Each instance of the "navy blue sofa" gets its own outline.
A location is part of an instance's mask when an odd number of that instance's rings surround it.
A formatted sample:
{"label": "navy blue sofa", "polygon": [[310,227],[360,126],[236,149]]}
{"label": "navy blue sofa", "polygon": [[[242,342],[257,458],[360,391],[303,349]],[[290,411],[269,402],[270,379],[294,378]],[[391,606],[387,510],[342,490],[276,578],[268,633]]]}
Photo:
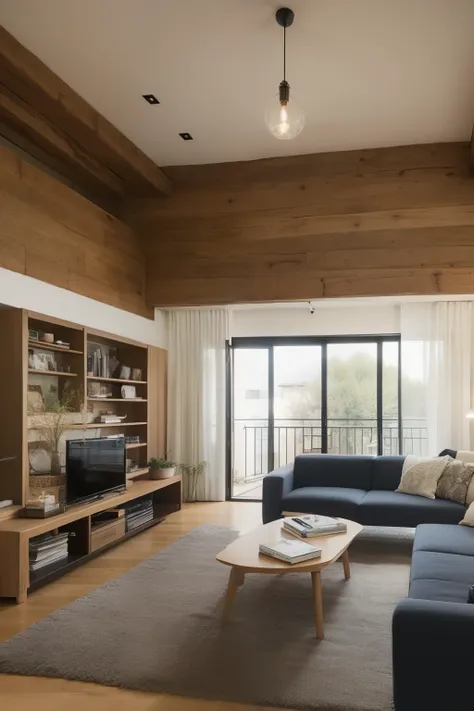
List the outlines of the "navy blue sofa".
{"label": "navy blue sofa", "polygon": [[474,528],[451,525],[422,525],[417,528],[415,540],[408,597],[400,601],[394,613],[392,625],[394,699],[396,711],[448,711],[473,707],[472,675],[472,654],[474,635],[474,604],[467,604],[468,590],[474,583]]}
{"label": "navy blue sofa", "polygon": [[379,457],[307,454],[296,457],[295,462],[270,473],[263,481],[263,521],[268,522],[279,518],[284,511],[301,512],[345,517],[366,525],[417,527],[416,532],[408,597],[400,601],[394,613],[392,626],[394,697],[395,711],[447,711],[472,708],[473,694],[471,683],[474,630],[474,605],[467,603],[469,586],[474,585],[474,529],[457,525],[465,515],[466,507],[449,501],[426,498],[394,492],[400,481],[404,457]]}
{"label": "navy blue sofa", "polygon": [[263,479],[262,508],[263,522],[267,523],[280,517],[283,511],[292,512],[310,513],[348,518],[364,525],[402,527],[414,527],[424,523],[436,523],[457,524],[463,519],[466,509],[463,505],[445,500],[428,498],[395,492],[400,482],[404,456],[362,456],[319,454],[304,454],[296,457],[294,462],[270,473]]}

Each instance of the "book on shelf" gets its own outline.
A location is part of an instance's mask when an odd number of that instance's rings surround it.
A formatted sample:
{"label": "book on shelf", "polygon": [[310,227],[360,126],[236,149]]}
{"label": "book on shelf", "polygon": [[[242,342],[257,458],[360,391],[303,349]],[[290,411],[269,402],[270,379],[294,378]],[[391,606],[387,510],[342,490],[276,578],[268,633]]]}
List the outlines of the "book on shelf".
{"label": "book on shelf", "polygon": [[283,561],[292,564],[303,562],[321,557],[321,549],[303,541],[291,540],[283,538],[275,542],[267,544],[262,543],[259,547],[259,552],[263,554]]}
{"label": "book on shelf", "polygon": [[304,539],[336,533],[347,532],[347,527],[346,523],[335,518],[317,515],[301,515],[293,517],[287,517],[283,519],[283,529],[288,532],[298,536]]}

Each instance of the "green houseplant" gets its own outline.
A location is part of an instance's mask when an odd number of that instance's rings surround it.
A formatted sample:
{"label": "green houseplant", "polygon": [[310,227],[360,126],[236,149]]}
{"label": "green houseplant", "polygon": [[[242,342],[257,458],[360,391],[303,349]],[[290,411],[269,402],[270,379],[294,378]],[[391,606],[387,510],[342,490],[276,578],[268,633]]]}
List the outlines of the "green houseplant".
{"label": "green houseplant", "polygon": [[148,465],[150,468],[150,478],[154,480],[165,479],[173,477],[175,475],[177,464],[174,462],[165,458],[159,458],[153,457],[148,461]]}
{"label": "green houseplant", "polygon": [[204,476],[208,463],[207,461],[200,461],[197,465],[187,464],[182,464],[181,468],[187,480],[186,495],[186,502],[193,502],[197,501],[197,488],[200,478]]}

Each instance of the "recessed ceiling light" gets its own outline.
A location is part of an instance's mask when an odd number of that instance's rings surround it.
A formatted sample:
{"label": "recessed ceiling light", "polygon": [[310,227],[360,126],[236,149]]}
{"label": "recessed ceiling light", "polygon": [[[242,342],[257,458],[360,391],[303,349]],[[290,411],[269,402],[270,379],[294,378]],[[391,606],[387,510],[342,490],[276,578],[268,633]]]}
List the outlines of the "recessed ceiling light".
{"label": "recessed ceiling light", "polygon": [[153,94],[146,94],[141,96],[143,96],[143,97],[148,103],[152,105],[156,105],[160,103],[156,96]]}
{"label": "recessed ceiling light", "polygon": [[193,138],[191,134],[187,132],[182,132],[184,133],[179,133],[179,135],[183,140],[188,141],[193,140]]}

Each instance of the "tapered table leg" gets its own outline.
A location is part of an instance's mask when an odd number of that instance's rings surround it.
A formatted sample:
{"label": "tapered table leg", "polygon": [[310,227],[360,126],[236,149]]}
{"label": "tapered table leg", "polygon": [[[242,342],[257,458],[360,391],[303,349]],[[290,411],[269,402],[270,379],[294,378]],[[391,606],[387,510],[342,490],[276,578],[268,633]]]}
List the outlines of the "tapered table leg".
{"label": "tapered table leg", "polygon": [[241,569],[235,567],[231,567],[226,596],[224,603],[224,607],[222,619],[223,624],[225,624],[229,617],[232,605],[238,589],[244,582],[244,574]]}
{"label": "tapered table leg", "polygon": [[342,555],[342,559],[345,578],[346,580],[350,579],[351,575],[349,557],[348,549]]}
{"label": "tapered table leg", "polygon": [[321,581],[321,576],[319,571],[315,571],[311,573],[312,580],[313,596],[315,613],[316,635],[317,639],[322,640],[324,637],[323,614],[322,588]]}

